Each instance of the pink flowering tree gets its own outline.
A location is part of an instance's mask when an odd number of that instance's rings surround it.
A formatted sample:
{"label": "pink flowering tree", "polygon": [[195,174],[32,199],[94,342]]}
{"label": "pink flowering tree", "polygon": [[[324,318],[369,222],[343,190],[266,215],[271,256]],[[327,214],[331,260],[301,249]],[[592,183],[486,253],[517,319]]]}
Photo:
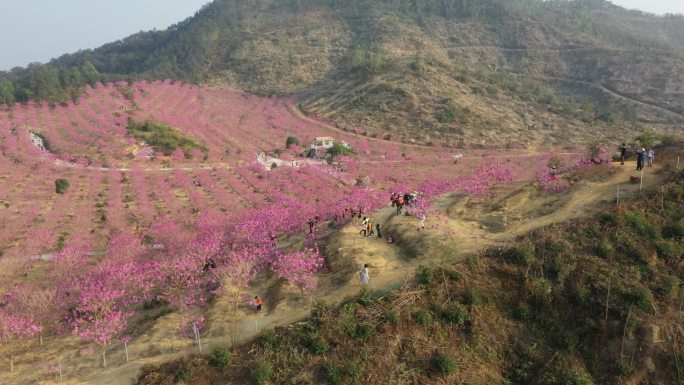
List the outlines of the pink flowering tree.
{"label": "pink flowering tree", "polygon": [[171,159],[178,161],[182,161],[185,160],[185,154],[182,148],[178,147],[171,155]]}
{"label": "pink flowering tree", "polygon": [[[11,345],[8,343],[18,340],[34,338],[34,337],[38,332],[39,327],[29,319],[19,316],[11,314],[8,314],[4,311],[0,311],[0,341],[5,345]],[[11,352],[10,355],[10,370],[13,371],[13,357]]]}
{"label": "pink flowering tree", "polygon": [[57,296],[54,289],[34,287],[30,286],[15,286],[7,297],[8,301],[6,305],[7,310],[13,314],[20,317],[30,323],[37,333],[39,337],[39,344],[43,345],[43,333],[55,320],[56,303]]}
{"label": "pink flowering tree", "polygon": [[184,336],[190,329],[191,324],[201,326],[204,321],[202,311],[207,301],[206,284],[203,276],[205,263],[200,259],[188,254],[184,254],[167,260],[160,266],[160,291],[159,298],[167,302],[172,309],[179,313],[180,317],[179,331]]}
{"label": "pink flowering tree", "polygon": [[73,334],[86,341],[92,342],[102,348],[103,367],[106,367],[106,350],[113,340],[126,329],[128,320],[134,313],[125,309],[124,302],[126,295],[125,290],[112,289],[100,281],[92,281],[85,284],[78,298],[76,306],[72,310],[69,316],[69,323]]}
{"label": "pink flowering tree", "polygon": [[229,251],[219,256],[215,262],[216,266],[212,270],[212,274],[218,285],[218,292],[219,292],[232,298],[237,315],[238,308],[242,293],[249,288],[250,281],[254,279],[264,263],[262,256],[266,255],[266,251],[262,249],[245,249]]}
{"label": "pink flowering tree", "polygon": [[310,290],[315,289],[316,285],[315,278],[315,274],[324,266],[324,259],[317,249],[305,249],[305,250],[292,253],[288,253],[277,256],[271,267],[279,277],[285,279],[292,285],[301,291],[302,296],[305,290]]}

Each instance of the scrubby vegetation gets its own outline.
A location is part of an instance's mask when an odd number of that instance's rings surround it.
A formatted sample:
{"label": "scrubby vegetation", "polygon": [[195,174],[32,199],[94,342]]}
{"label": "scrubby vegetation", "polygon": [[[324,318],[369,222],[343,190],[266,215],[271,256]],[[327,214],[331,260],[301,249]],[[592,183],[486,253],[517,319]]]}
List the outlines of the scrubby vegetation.
{"label": "scrubby vegetation", "polygon": [[192,149],[198,148],[203,150],[207,150],[194,141],[168,125],[159,123],[149,120],[142,122],[137,122],[129,118],[127,124],[130,135],[139,141],[143,141],[157,152],[161,153],[167,156],[172,155],[177,149],[181,149],[186,155],[190,153]]}
{"label": "scrubby vegetation", "polygon": [[[371,383],[452,383],[458,380],[469,383],[548,384],[591,384],[633,381],[679,384],[683,375],[680,363],[684,356],[684,336],[681,331],[684,226],[681,217],[684,206],[684,174],[634,206],[611,209],[592,217],[536,231],[520,239],[512,247],[484,250],[477,265],[423,266],[417,269],[414,283],[394,293],[364,292],[333,307],[318,303],[307,322],[268,332],[259,340],[236,349],[237,360],[242,367],[272,369],[273,383],[313,383],[346,384]],[[237,381],[250,375],[237,369],[228,372],[197,374],[188,383],[202,383],[206,377]],[[148,367],[140,377],[139,384],[161,384],[156,379],[173,374]],[[199,367],[205,358],[196,358]],[[252,374],[253,384],[260,381]]]}

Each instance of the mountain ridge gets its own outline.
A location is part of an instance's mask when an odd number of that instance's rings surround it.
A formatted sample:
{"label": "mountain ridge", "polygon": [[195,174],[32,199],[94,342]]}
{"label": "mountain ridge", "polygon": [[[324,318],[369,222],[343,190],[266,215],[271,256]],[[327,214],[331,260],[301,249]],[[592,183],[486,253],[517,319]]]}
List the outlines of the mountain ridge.
{"label": "mountain ridge", "polygon": [[[335,121],[344,126],[364,126],[373,136],[392,129],[399,136],[427,141],[425,133],[447,140],[481,141],[485,140],[518,141],[517,135],[506,134],[507,127],[492,119],[492,103],[508,110],[517,127],[528,127],[519,142],[526,143],[540,139],[535,127],[555,125],[553,142],[563,142],[574,131],[597,126],[615,138],[640,131],[640,123],[677,132],[684,118],[684,16],[670,15],[661,17],[622,8],[604,0],[561,1],[431,0],[419,3],[411,0],[354,1],[318,0],[217,0],[206,5],[193,16],[163,31],[142,32],[98,48],[63,56],[47,64],[11,71],[0,78],[0,102],[43,100],[58,102],[79,97],[81,84],[99,81],[172,79],[195,83],[234,87],[260,94],[302,94],[303,110]],[[351,95],[338,92],[355,84],[380,85],[388,77],[396,83],[393,92],[378,91],[374,94]],[[397,92],[421,106],[413,115],[394,119],[386,115],[403,115]],[[461,122],[444,115],[451,103],[475,113]],[[407,68],[421,77],[413,83],[408,77]],[[324,106],[332,99],[337,101],[332,109]],[[476,80],[462,76],[464,72],[475,74]],[[537,112],[525,118],[528,110]]]}

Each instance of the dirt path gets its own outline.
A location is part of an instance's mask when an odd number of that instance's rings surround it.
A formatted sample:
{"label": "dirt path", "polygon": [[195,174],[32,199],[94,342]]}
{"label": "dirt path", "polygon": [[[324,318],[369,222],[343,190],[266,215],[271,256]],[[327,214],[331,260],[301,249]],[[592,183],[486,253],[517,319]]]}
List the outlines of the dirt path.
{"label": "dirt path", "polygon": [[[486,245],[507,243],[514,237],[540,227],[578,217],[599,207],[614,203],[617,185],[621,185],[621,199],[632,200],[639,196],[639,185],[629,184],[629,176],[635,173],[633,161],[623,166],[614,166],[612,174],[606,179],[580,181],[566,192],[542,197],[530,183],[514,185],[501,192],[494,211],[483,204],[474,204],[461,194],[452,194],[436,200],[435,209],[442,215],[429,217],[423,234],[418,232],[416,218],[399,215],[390,207],[379,210],[371,217],[384,228],[399,229],[398,237],[444,237],[445,228],[449,230],[448,240],[459,247],[452,252],[450,260],[460,259]],[[331,234],[327,243],[335,248],[326,251],[346,267],[337,271],[322,273],[319,278],[319,288],[310,295],[302,296],[271,277],[260,277],[248,294],[260,293],[266,301],[263,313],[255,314],[251,308],[239,308],[239,321],[235,321],[234,305],[225,297],[218,298],[207,311],[207,330],[202,334],[204,351],[208,352],[217,347],[247,341],[265,330],[294,323],[308,315],[314,302],[337,303],[360,290],[357,271],[364,262],[370,265],[370,287],[374,290],[386,290],[400,287],[412,277],[417,265],[437,262],[426,256],[410,259],[405,259],[402,249],[374,236],[364,238],[358,234],[362,224],[356,219]],[[65,377],[61,384],[128,385],[134,383],[141,367],[147,364],[158,364],[199,350],[191,338],[179,339],[177,331],[179,319],[177,314],[169,314],[156,320],[152,326],[128,344],[130,363],[126,364],[124,345],[119,344],[110,348],[107,356],[110,368],[100,369],[101,355],[83,350],[83,344],[73,337],[51,337],[42,348],[34,347],[25,351],[15,363],[15,372],[11,375],[5,371],[0,376],[0,384],[56,384],[48,379],[44,367],[45,360],[61,359]],[[644,174],[644,185],[646,189],[656,186],[668,177],[667,173],[647,168]]]}

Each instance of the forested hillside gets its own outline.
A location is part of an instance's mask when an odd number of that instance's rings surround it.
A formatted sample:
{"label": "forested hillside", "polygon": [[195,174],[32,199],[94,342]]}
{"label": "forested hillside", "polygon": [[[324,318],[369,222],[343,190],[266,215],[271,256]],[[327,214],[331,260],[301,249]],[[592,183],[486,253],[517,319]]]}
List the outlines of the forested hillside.
{"label": "forested hillside", "polygon": [[[575,141],[571,134],[598,123],[600,131],[614,132],[616,126],[634,128],[641,122],[667,129],[684,120],[684,16],[659,17],[627,10],[603,0],[556,1],[518,0],[378,0],[283,0],[217,0],[205,6],[196,15],[164,31],[143,32],[96,49],[65,55],[46,65],[34,65],[3,74],[0,80],[0,102],[7,103],[40,100],[59,102],[78,97],[82,85],[105,81],[140,79],[174,79],[189,82],[231,86],[263,94],[303,94],[306,112],[326,117],[343,126],[370,128],[368,135],[385,135],[385,131],[403,131],[428,143],[434,137],[476,140],[503,141],[522,136],[534,143],[535,137],[524,132],[545,130],[556,141]],[[484,133],[501,132],[495,137]]]}

